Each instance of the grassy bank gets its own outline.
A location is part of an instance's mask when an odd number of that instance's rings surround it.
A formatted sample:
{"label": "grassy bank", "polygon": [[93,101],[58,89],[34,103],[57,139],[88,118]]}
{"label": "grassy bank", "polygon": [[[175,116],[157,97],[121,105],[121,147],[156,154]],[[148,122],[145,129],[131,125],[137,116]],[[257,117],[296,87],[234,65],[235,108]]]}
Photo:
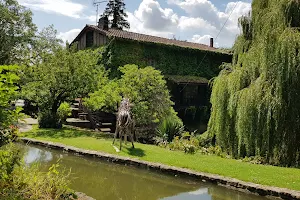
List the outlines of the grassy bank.
{"label": "grassy bank", "polygon": [[23,136],[27,137],[42,140],[50,141],[85,149],[95,150],[118,155],[139,158],[137,159],[153,162],[157,162],[168,165],[179,167],[187,168],[198,171],[216,174],[241,180],[265,185],[300,190],[300,169],[279,167],[263,165],[258,165],[247,163],[237,160],[221,158],[216,156],[211,156],[198,154],[192,155],[188,155],[178,151],[172,151],[152,145],[148,145],[137,143],[135,143],[136,148],[132,149],[129,143],[123,148],[121,152],[117,153],[111,144],[113,139],[109,136],[99,133],[78,130],[67,128],[63,128],[62,130],[40,129],[34,127],[34,129]]}

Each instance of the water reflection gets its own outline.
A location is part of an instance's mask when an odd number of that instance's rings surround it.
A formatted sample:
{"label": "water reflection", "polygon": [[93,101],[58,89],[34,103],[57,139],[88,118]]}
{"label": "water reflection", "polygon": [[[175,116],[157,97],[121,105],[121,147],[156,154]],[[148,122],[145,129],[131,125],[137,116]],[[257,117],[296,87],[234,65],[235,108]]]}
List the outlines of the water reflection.
{"label": "water reflection", "polygon": [[156,173],[132,167],[102,162],[92,159],[85,158],[63,153],[62,152],[34,146],[23,146],[22,147],[25,157],[25,162],[29,164],[38,161],[42,163],[42,170],[46,169],[51,165],[55,163],[60,159],[62,167],[72,170],[72,189],[85,193],[90,196],[99,200],[103,199],[108,200],[122,199],[123,200],[154,200],[158,199],[169,200],[177,200],[181,199],[188,200],[223,200],[227,199],[260,200],[265,200],[266,198],[253,195],[250,195],[210,184],[198,182],[191,180]]}
{"label": "water reflection", "polygon": [[30,164],[38,161],[41,162],[48,162],[52,160],[53,158],[52,153],[48,151],[37,149],[39,148],[27,148],[27,152],[24,157],[25,163]]}

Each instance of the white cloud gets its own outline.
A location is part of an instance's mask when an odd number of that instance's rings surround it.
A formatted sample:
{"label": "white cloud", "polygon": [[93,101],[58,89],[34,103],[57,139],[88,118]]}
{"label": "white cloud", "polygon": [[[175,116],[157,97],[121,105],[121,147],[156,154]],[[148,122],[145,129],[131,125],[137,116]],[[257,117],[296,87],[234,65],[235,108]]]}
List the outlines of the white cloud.
{"label": "white cloud", "polygon": [[[83,17],[89,21],[89,22],[93,22],[93,24],[96,23],[96,16],[95,15],[92,15],[88,16]],[[99,16],[97,19],[99,20]]]}
{"label": "white cloud", "polygon": [[78,19],[79,18],[80,18],[85,6],[81,4],[73,2],[69,0],[19,0],[20,4],[32,9],[46,12],[50,13],[54,13]]}
{"label": "white cloud", "polygon": [[140,33],[157,36],[168,38],[171,38],[173,36],[173,32],[164,31],[157,29],[156,30],[145,28],[144,23],[138,18],[133,14],[129,12],[128,13],[128,20],[130,24],[130,31]]}
{"label": "white cloud", "polygon": [[184,10],[185,10],[187,14],[191,17],[199,17],[209,22],[215,26],[219,27],[220,25],[219,21],[218,10],[211,1],[207,0],[187,0],[179,2],[173,1],[173,3],[174,3]]}
{"label": "white cloud", "polygon": [[189,31],[194,30],[201,31],[201,29],[208,31],[216,31],[216,27],[215,27],[205,20],[201,18],[195,18],[183,16],[184,17],[181,17],[178,24],[178,28],[179,28],[184,31]]}
{"label": "white cloud", "polygon": [[[212,38],[212,36],[210,35],[193,35],[192,39],[189,40],[189,41],[197,43],[205,44],[206,45],[210,45],[210,38]],[[219,47],[219,44],[218,43],[214,43],[214,47]]]}
{"label": "white cloud", "polygon": [[160,4],[157,1],[153,0],[143,0],[140,5],[138,9],[134,13],[134,17],[136,17],[139,21],[143,22],[143,27],[147,29],[153,30],[157,30],[159,29],[164,31],[168,31],[173,29],[173,28],[177,26],[178,20],[178,15],[174,13],[172,9],[167,8],[165,9],[161,8]]}
{"label": "white cloud", "polygon": [[215,37],[215,46],[226,47],[231,47],[233,44],[236,37],[239,33],[238,22],[239,17],[248,13],[251,9],[251,4],[244,1],[230,2],[226,5],[226,9],[223,11],[218,10],[214,4],[209,0],[168,0],[168,4],[175,4],[186,12],[186,16],[179,16],[171,8],[162,8],[157,0],[143,0],[137,10],[133,13],[129,13],[129,17],[128,19],[131,25],[131,31],[166,37],[170,38],[175,35],[178,38],[194,42],[209,44],[209,37]]}
{"label": "white cloud", "polygon": [[[142,0],[137,10],[133,12],[128,12],[128,20],[131,26],[130,31],[169,38],[173,38],[174,36],[178,39],[210,45],[209,42],[211,37],[215,38],[215,47],[231,47],[233,44],[236,37],[239,33],[238,22],[239,17],[248,13],[251,9],[251,4],[243,1],[229,2],[224,10],[220,10],[209,0],[168,0],[168,3],[175,5],[185,11],[184,15],[180,15],[170,8],[164,8],[159,4],[158,0]],[[83,15],[84,5],[73,3],[69,0],[19,0],[23,2],[28,3],[33,7],[37,5],[46,7],[43,10],[48,10],[48,12],[64,13],[68,13],[68,16],[75,18],[79,16],[84,19],[94,24],[95,20],[95,16]],[[79,29],[73,29],[67,32],[59,34],[59,37],[70,42],[73,40],[80,31]],[[72,8],[72,6],[67,6],[69,7],[67,12],[61,8],[55,11],[50,9],[52,4],[56,4],[59,2],[67,3],[61,5],[77,5]],[[223,27],[223,24],[227,21],[226,25]],[[221,32],[220,32],[222,26],[223,28]]]}
{"label": "white cloud", "polygon": [[82,30],[78,29],[72,29],[72,30],[65,32],[60,32],[57,37],[60,39],[62,39],[65,43],[67,40],[70,44],[73,41],[80,32]]}

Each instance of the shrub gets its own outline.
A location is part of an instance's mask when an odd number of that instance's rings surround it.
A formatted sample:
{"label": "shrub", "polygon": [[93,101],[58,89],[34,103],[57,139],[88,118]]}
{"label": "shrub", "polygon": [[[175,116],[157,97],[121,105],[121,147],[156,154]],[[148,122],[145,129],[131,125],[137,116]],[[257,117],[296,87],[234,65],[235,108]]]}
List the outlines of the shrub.
{"label": "shrub", "polygon": [[167,147],[168,143],[167,139],[167,135],[166,134],[161,137],[157,137],[159,136],[154,137],[153,139],[156,145],[162,147]]}
{"label": "shrub", "polygon": [[104,81],[98,84],[97,91],[89,94],[89,98],[85,99],[85,103],[90,109],[114,112],[117,112],[117,106],[120,102],[123,96],[128,97],[133,105],[132,113],[138,127],[146,127],[152,124],[161,122],[165,117],[173,114],[171,109],[173,104],[171,100],[167,86],[163,76],[160,71],[156,70],[152,67],[139,68],[137,65],[127,65],[119,68],[120,72],[123,74],[120,79],[110,80]]}
{"label": "shrub", "polygon": [[5,129],[0,129],[0,147],[7,143],[15,141],[17,139],[19,131],[18,132],[18,127],[13,125],[10,125],[9,128]]}
{"label": "shrub", "polygon": [[166,139],[169,143],[170,142],[175,138],[173,137],[179,136],[183,133],[184,129],[183,123],[182,122],[175,112],[174,114],[170,115],[161,122],[158,127],[156,131],[158,137]]}
{"label": "shrub", "polygon": [[69,173],[60,173],[58,170],[59,164],[52,165],[49,169],[47,173],[41,172],[39,166],[37,165],[28,166],[19,161],[21,160],[20,151],[13,144],[6,146],[0,150],[0,186],[1,190],[0,193],[1,199],[51,199],[55,200],[64,199],[70,199],[71,196],[74,196],[73,191],[69,189],[68,185],[70,184],[69,177]]}
{"label": "shrub", "polygon": [[219,156],[223,158],[230,158],[231,156],[223,152],[220,146],[210,146],[207,148],[201,148],[201,153],[203,154],[210,155],[214,155]]}
{"label": "shrub", "polygon": [[39,113],[39,127],[42,128],[61,128],[62,126],[61,120],[60,119],[58,115],[53,113],[50,111],[43,111]]}
{"label": "shrub", "polygon": [[196,152],[197,148],[196,146],[189,144],[184,144],[184,152],[190,154],[194,154]]}
{"label": "shrub", "polygon": [[18,149],[14,146],[11,144],[0,150],[0,188],[4,188],[5,185],[10,184],[10,181],[12,181],[12,174],[15,167],[15,166],[20,164],[20,153]]}
{"label": "shrub", "polygon": [[13,109],[10,103],[15,97],[17,95],[17,91],[18,87],[16,85],[18,84],[16,84],[19,79],[19,78],[16,74],[16,72],[18,68],[17,66],[0,66],[0,147],[13,139],[16,132],[15,127],[10,125],[17,123],[17,122],[20,110],[22,110],[19,108]]}
{"label": "shrub", "polygon": [[200,135],[197,135],[197,138],[199,142],[199,145],[202,147],[210,147],[208,146],[212,145],[213,140],[213,136],[207,131],[202,134]]}
{"label": "shrub", "polygon": [[266,158],[259,156],[252,156],[250,157],[246,157],[241,160],[244,162],[249,162],[253,164],[267,164],[268,162],[266,159]]}
{"label": "shrub", "polygon": [[181,137],[177,136],[173,139],[173,141],[169,144],[169,148],[172,150],[180,150],[185,152],[186,153],[192,154],[196,153],[196,152],[199,147],[199,142],[197,138],[195,137],[193,133],[191,134],[187,132],[184,132]]}
{"label": "shrub", "polygon": [[58,115],[61,120],[64,121],[72,114],[72,112],[70,104],[66,102],[63,102],[58,109]]}

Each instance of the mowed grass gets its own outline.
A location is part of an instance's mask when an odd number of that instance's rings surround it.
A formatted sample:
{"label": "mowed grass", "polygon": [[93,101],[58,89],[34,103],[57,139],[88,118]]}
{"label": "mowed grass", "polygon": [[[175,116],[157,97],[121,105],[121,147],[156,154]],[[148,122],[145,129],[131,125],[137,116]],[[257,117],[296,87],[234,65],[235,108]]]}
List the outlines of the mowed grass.
{"label": "mowed grass", "polygon": [[[48,129],[39,129],[35,126],[32,131],[25,133],[24,136],[27,137],[45,141],[58,142],[63,144],[80,148],[99,151],[128,157],[132,157],[147,161],[160,163],[172,166],[186,168],[201,172],[205,172],[238,179],[244,181],[265,185],[291,189],[300,191],[300,169],[279,167],[264,165],[259,165],[243,162],[239,160],[229,159],[208,155],[204,155],[197,153],[193,155],[189,155],[179,151],[172,151],[152,145],[150,145],[135,143],[135,149],[131,149],[131,145],[128,141],[127,146],[123,145],[122,152],[117,153],[111,144],[113,139],[110,135],[94,132],[84,131],[68,128],[64,128],[60,130]],[[119,141],[117,141],[116,146],[119,146]]]}

